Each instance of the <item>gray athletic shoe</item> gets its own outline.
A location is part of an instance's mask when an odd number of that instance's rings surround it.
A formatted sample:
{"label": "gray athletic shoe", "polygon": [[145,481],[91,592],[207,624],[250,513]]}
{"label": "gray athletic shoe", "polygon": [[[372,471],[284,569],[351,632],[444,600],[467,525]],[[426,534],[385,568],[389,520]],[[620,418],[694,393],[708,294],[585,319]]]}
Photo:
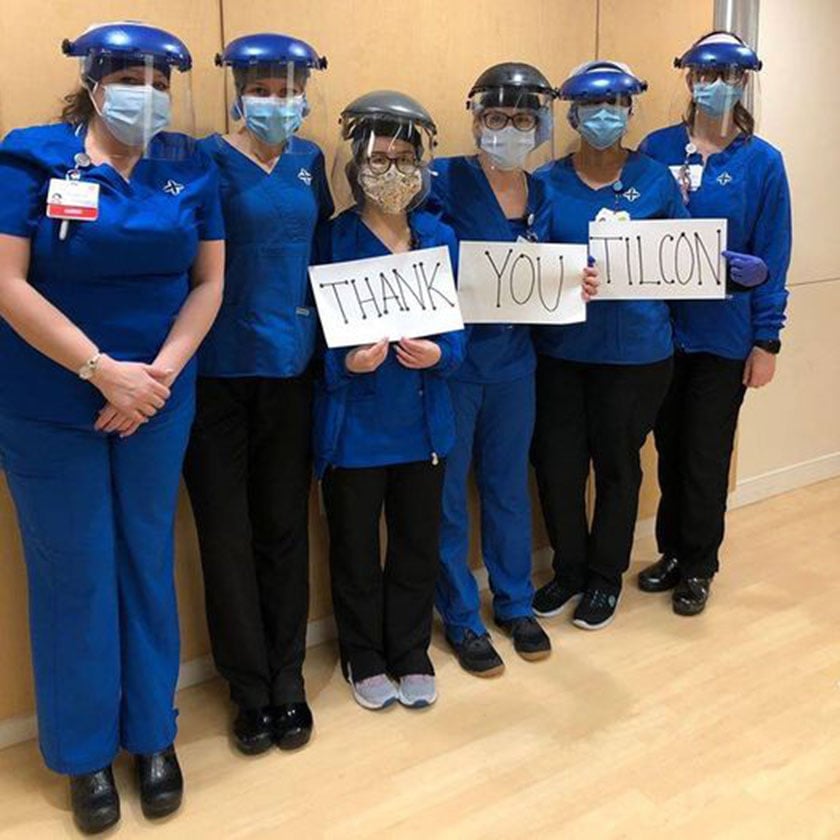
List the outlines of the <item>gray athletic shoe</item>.
{"label": "gray athletic shoe", "polygon": [[409,708],[424,708],[433,704],[437,698],[434,676],[425,674],[410,674],[399,679],[398,699],[401,704]]}
{"label": "gray athletic shoe", "polygon": [[393,705],[399,698],[397,690],[394,684],[387,675],[383,673],[358,681],[353,681],[351,675],[350,680],[353,696],[357,703],[364,708],[371,710],[381,710]]}

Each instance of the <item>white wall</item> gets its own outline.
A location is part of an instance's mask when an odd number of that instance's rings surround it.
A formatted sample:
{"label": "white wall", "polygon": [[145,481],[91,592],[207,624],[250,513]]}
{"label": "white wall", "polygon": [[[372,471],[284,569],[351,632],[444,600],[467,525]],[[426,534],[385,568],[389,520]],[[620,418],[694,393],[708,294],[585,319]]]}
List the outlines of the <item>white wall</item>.
{"label": "white wall", "polygon": [[737,475],[741,495],[752,486],[774,484],[778,490],[840,472],[840,221],[840,96],[836,81],[840,76],[840,52],[836,49],[840,31],[840,3],[835,0],[761,0],[758,49],[765,66],[760,75],[759,134],[783,151],[792,192],[794,219],[794,254],[789,276],[790,302],[776,381],[763,390],[749,392],[743,412],[739,440]]}

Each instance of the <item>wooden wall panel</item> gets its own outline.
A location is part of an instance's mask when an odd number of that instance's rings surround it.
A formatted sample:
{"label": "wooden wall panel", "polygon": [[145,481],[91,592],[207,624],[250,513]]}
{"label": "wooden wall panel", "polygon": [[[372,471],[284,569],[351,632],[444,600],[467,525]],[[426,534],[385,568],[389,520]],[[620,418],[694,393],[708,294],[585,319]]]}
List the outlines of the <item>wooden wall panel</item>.
{"label": "wooden wall panel", "polygon": [[[51,119],[59,110],[61,96],[75,84],[77,65],[59,53],[62,38],[76,35],[93,22],[121,18],[140,19],[169,28],[185,40],[194,55],[193,88],[199,132],[224,129],[225,121],[223,73],[213,66],[212,57],[224,41],[249,32],[270,30],[299,35],[329,57],[330,69],[320,76],[323,114],[312,122],[329,157],[336,143],[338,113],[353,97],[374,88],[393,87],[418,97],[430,110],[440,126],[440,154],[466,153],[472,146],[464,109],[465,94],[478,74],[490,64],[505,60],[525,60],[537,65],[558,85],[572,67],[595,56],[597,40],[601,54],[628,61],[652,83],[637,134],[665,121],[667,108],[661,92],[672,87],[670,60],[678,49],[711,24],[711,0],[599,0],[542,0],[516,5],[504,0],[485,0],[480,5],[432,0],[398,11],[371,0],[289,0],[283,4],[259,0],[47,0],[47,14],[34,14],[13,0],[0,0],[0,131]],[[31,712],[32,698],[25,602],[26,588],[17,529],[9,495],[0,481],[0,719]],[[181,609],[182,651],[185,661],[208,652],[202,590],[194,528],[186,495],[182,493],[177,520],[177,579]],[[314,487],[311,500],[312,582],[311,616],[319,619],[330,612],[325,525]],[[573,135],[558,110],[556,146],[559,155],[571,145]],[[650,515],[653,503],[651,459],[646,455],[647,473],[641,516]],[[536,503],[534,507],[536,546],[546,544]],[[473,559],[477,559],[477,537],[474,532]]]}
{"label": "wooden wall panel", "polygon": [[[677,120],[687,99],[680,79],[681,73],[673,67],[673,58],[681,53],[696,39],[712,29],[714,10],[714,0],[600,0],[598,43],[598,57],[626,62],[636,74],[649,82],[649,89],[639,100],[638,110],[632,121],[627,143],[634,147],[648,132]],[[654,515],[658,498],[656,478],[656,457],[653,442],[649,440],[643,451],[644,480],[640,499],[639,518],[644,519]]]}
{"label": "wooden wall panel", "polygon": [[[211,60],[222,44],[219,0],[48,0],[37,9],[13,0],[0,0],[0,133],[4,134],[11,128],[53,121],[60,110],[62,96],[77,86],[79,63],[62,55],[59,44],[66,37],[76,37],[93,23],[124,19],[140,20],[167,28],[183,39],[193,53],[195,68],[191,77],[196,114],[196,126],[201,133],[224,127],[223,83]],[[33,705],[26,608],[26,585],[18,532],[5,482],[0,480],[0,719],[30,713]],[[182,499],[178,520],[177,576],[181,611],[183,653],[185,660],[207,652],[200,579],[194,535],[188,508]]]}

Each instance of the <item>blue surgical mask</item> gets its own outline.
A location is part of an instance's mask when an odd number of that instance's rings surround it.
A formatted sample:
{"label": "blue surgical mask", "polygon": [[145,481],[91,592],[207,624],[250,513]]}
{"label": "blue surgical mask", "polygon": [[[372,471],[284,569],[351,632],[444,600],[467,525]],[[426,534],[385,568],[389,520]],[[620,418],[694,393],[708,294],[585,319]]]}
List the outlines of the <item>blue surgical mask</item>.
{"label": "blue surgical mask", "polygon": [[536,129],[521,131],[509,124],[503,129],[494,131],[483,127],[479,141],[479,147],[487,153],[493,165],[502,170],[509,171],[523,168],[529,153],[536,147]]}
{"label": "blue surgical mask", "polygon": [[246,96],[241,97],[246,126],[257,138],[270,145],[278,145],[284,142],[300,128],[306,113],[306,98],[302,95],[289,98]]}
{"label": "blue surgical mask", "polygon": [[623,106],[603,104],[597,104],[588,106],[576,105],[576,116],[577,124],[576,129],[586,142],[596,149],[603,150],[612,146],[626,133],[630,110],[630,106]]}
{"label": "blue surgical mask", "polygon": [[169,125],[171,118],[171,101],[168,93],[160,91],[149,85],[131,85],[109,84],[104,86],[104,103],[99,113],[110,133],[124,144],[134,147],[144,147],[158,133]]}
{"label": "blue surgical mask", "polygon": [[693,86],[693,100],[701,110],[713,117],[721,117],[735,106],[740,100],[743,94],[743,86],[724,82],[721,78],[713,82],[696,82]]}

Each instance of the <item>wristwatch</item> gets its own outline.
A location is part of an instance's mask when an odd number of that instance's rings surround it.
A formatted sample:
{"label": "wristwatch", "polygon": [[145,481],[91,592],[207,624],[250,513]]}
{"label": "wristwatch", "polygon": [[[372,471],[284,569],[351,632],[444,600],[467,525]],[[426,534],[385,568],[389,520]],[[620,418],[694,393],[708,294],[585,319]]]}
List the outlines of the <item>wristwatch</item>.
{"label": "wristwatch", "polygon": [[102,354],[98,351],[94,356],[87,360],[78,370],[78,375],[81,380],[88,381],[93,377],[95,373]]}
{"label": "wristwatch", "polygon": [[757,347],[771,354],[775,355],[779,353],[781,348],[781,341],[777,339],[773,340],[756,340],[753,342],[753,346]]}

